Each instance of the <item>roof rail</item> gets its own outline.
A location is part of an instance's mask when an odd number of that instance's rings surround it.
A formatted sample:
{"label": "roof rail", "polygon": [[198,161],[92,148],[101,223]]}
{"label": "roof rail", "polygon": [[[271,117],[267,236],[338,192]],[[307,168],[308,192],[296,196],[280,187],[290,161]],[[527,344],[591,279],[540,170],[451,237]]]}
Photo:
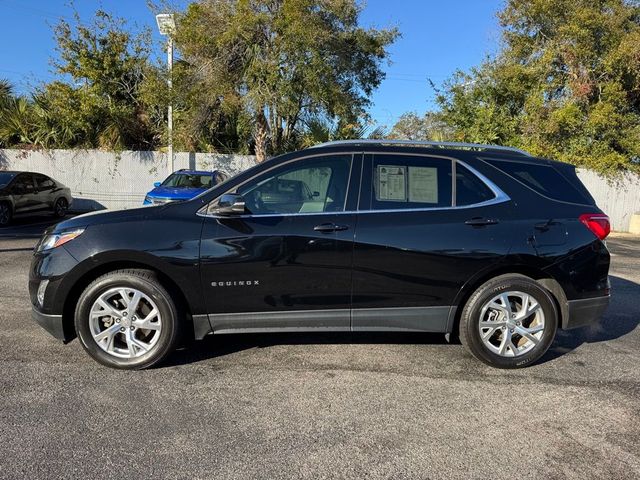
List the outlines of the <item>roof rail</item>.
{"label": "roof rail", "polygon": [[531,157],[531,154],[523,150],[517,148],[504,146],[472,143],[448,142],[426,141],[402,140],[354,139],[356,140],[342,140],[326,142],[321,144],[315,145],[308,148],[315,148],[331,146],[350,145],[401,145],[425,147],[459,149],[471,149],[484,150],[505,151]]}

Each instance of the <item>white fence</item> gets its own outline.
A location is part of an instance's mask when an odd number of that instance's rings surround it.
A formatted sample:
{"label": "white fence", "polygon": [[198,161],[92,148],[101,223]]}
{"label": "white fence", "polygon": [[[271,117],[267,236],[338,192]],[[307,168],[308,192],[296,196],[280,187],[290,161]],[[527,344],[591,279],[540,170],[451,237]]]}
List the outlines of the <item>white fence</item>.
{"label": "white fence", "polygon": [[[44,173],[59,181],[70,188],[74,201],[73,209],[82,211],[104,209],[120,209],[141,206],[146,193],[152,189],[154,182],[164,180],[168,174],[166,153],[137,151],[126,151],[119,153],[90,150],[43,150],[31,151],[0,149],[0,170],[24,170]],[[237,174],[255,164],[255,157],[251,156],[196,153],[175,153],[174,169],[186,168],[206,170],[219,169],[231,175]]]}
{"label": "white fence", "polygon": [[627,174],[613,182],[608,181],[592,171],[578,168],[577,172],[580,179],[590,192],[596,201],[598,206],[610,217],[613,231],[628,232],[631,218],[634,213],[640,213],[640,175]]}
{"label": "white fence", "polygon": [[[82,210],[134,208],[141,205],[146,192],[152,189],[154,182],[163,180],[167,175],[167,157],[166,153],[127,151],[118,153],[89,150],[39,150],[35,151],[0,149],[0,170],[24,170],[40,172],[51,176],[71,188],[75,209]],[[615,231],[628,231],[631,215],[640,211],[640,176],[628,174],[612,184],[590,170],[578,169],[578,175],[597,201],[598,205],[610,216]],[[233,176],[255,164],[255,158],[251,156],[196,153],[176,153],[174,168],[195,168],[205,170],[220,169]]]}

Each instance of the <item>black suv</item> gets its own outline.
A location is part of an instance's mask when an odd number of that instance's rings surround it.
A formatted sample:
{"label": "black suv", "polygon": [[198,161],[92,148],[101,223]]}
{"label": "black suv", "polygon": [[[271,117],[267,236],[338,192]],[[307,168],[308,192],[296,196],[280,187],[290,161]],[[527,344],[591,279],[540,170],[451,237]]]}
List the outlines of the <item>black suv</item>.
{"label": "black suv", "polygon": [[552,343],[557,328],[569,329],[596,321],[609,303],[609,254],[603,240],[609,232],[609,221],[579,180],[572,165],[536,158],[516,149],[484,145],[371,141],[349,141],[326,144],[266,161],[188,201],[131,210],[89,214],[67,220],[47,230],[35,250],[29,283],[34,319],[56,337],[67,342],[77,335],[90,356],[105,365],[121,368],[146,368],[164,359],[182,336],[200,339],[211,333],[331,331],[414,331],[456,334],[475,357],[490,365],[505,368],[523,367],[540,358]]}

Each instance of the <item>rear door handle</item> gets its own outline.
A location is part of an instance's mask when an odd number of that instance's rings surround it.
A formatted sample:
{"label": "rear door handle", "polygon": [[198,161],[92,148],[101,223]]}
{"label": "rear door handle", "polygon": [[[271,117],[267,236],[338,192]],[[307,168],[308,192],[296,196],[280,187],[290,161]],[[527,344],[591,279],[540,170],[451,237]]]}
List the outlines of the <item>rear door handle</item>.
{"label": "rear door handle", "polygon": [[325,233],[329,233],[339,231],[343,231],[348,229],[349,227],[345,225],[338,225],[331,223],[323,223],[325,224],[321,224],[314,227],[314,231]]}
{"label": "rear door handle", "polygon": [[479,226],[494,225],[499,223],[499,221],[495,219],[491,219],[482,217],[475,217],[466,221],[465,222],[466,225],[475,226]]}
{"label": "rear door handle", "polygon": [[555,221],[552,219],[548,220],[548,221],[536,224],[534,226],[535,229],[544,232],[548,231],[552,226],[560,225],[560,222]]}

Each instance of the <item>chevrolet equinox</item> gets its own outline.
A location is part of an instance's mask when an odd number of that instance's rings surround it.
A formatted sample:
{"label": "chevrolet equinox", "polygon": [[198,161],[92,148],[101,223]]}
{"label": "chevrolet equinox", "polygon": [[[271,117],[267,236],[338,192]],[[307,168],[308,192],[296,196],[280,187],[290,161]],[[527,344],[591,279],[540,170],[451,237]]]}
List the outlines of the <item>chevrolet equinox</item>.
{"label": "chevrolet equinox", "polygon": [[596,321],[608,305],[610,292],[608,277],[610,257],[604,241],[610,230],[608,217],[598,208],[571,165],[533,157],[518,149],[485,145],[398,141],[358,141],[333,142],[268,160],[186,201],[136,209],[87,214],[66,220],[47,230],[36,247],[30,271],[29,288],[35,321],[65,343],[77,336],[89,355],[106,366],[137,370],[159,363],[183,339],[239,332],[365,331],[441,332],[457,336],[475,358],[499,368],[520,368],[538,360],[548,349],[558,329],[573,329]]}

